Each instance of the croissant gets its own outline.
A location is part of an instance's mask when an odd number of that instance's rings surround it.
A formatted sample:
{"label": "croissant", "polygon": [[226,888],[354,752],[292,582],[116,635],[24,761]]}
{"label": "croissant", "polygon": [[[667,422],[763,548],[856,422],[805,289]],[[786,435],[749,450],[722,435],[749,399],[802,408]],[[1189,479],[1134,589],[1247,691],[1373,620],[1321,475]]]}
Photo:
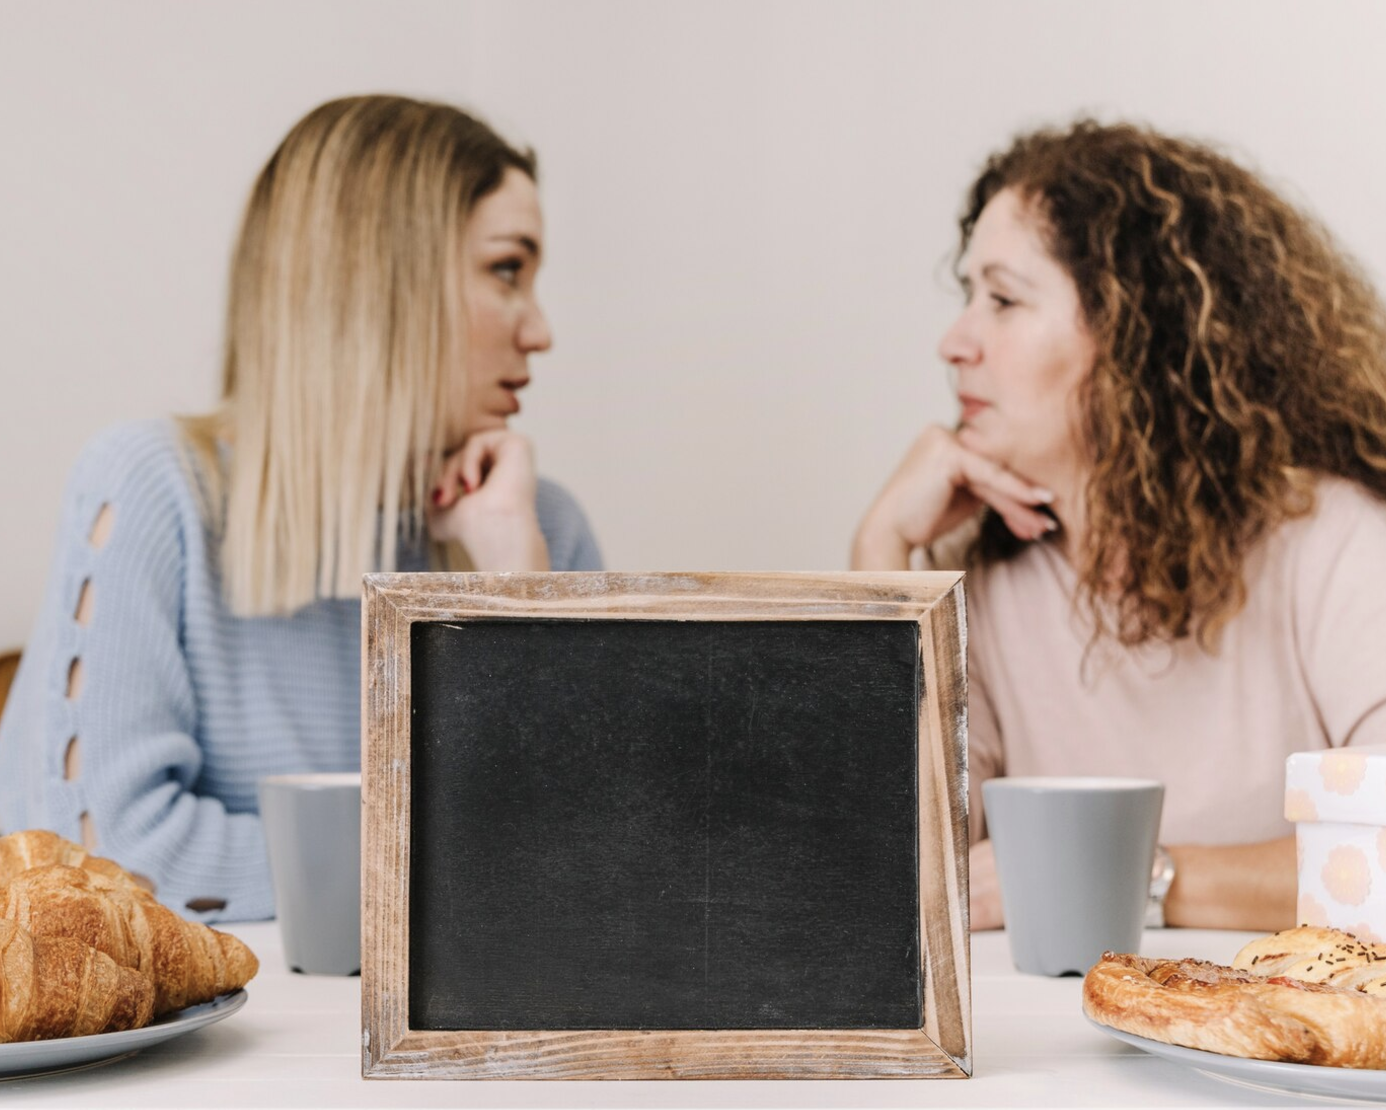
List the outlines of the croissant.
{"label": "croissant", "polygon": [[1319,1065],[1372,1069],[1386,1069],[1386,1001],[1354,989],[1277,977],[1266,979],[1247,971],[1194,960],[1162,961],[1109,953],[1086,975],[1083,988],[1083,1008],[1091,1020],[1153,1040],[1234,1056]]}
{"label": "croissant", "polygon": [[154,1012],[156,1016],[202,1002],[245,985],[258,971],[258,959],[238,938],[186,920],[140,889],[125,887],[97,873],[57,864],[25,871],[0,892],[0,917],[8,918],[38,937],[67,936],[88,944],[124,967],[134,968],[149,976],[154,986]]}
{"label": "croissant", "polygon": [[151,1020],[155,990],[147,976],[133,969],[118,966],[112,959],[75,939],[59,937],[34,937],[13,922],[0,919],[0,1043],[97,1034],[141,1027]]}
{"label": "croissant", "polygon": [[0,887],[30,868],[53,864],[62,864],[81,868],[100,874],[118,884],[138,889],[147,889],[138,879],[111,860],[91,855],[81,846],[48,830],[31,829],[0,836]]}
{"label": "croissant", "polygon": [[1300,980],[1354,988],[1368,994],[1386,995],[1386,946],[1362,941],[1350,933],[1326,927],[1302,926],[1262,937],[1246,945],[1233,960],[1233,966],[1266,977],[1283,976]]}

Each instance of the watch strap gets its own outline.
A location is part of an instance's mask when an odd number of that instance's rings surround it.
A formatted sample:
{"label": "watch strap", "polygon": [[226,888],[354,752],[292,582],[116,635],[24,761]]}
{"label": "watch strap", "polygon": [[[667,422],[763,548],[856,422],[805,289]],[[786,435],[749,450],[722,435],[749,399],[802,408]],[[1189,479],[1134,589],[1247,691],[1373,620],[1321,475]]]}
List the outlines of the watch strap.
{"label": "watch strap", "polygon": [[1165,902],[1175,877],[1175,866],[1172,854],[1162,845],[1157,845],[1154,853],[1148,899],[1144,924],[1146,928],[1165,928]]}

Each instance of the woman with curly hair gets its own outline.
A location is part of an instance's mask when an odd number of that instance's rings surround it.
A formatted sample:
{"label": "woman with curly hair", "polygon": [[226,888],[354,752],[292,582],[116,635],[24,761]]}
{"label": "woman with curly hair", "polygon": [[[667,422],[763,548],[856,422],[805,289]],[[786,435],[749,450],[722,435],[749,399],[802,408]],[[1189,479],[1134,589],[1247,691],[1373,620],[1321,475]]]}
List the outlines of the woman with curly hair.
{"label": "woman with curly hair", "polygon": [[1142,775],[1167,783],[1161,837],[1175,870],[1163,911],[1169,924],[1270,930],[1294,923],[1296,880],[1294,838],[1282,815],[1285,755],[1300,750],[1386,741],[1386,310],[1368,281],[1322,228],[1248,171],[1212,149],[1135,126],[1087,123],[1025,135],[990,160],[969,192],[961,222],[959,276],[966,304],[939,347],[956,376],[959,425],[925,429],[859,525],[852,560],[856,568],[964,567],[968,572],[973,927],[998,927],[1002,913],[980,803],[980,783],[997,775]]}

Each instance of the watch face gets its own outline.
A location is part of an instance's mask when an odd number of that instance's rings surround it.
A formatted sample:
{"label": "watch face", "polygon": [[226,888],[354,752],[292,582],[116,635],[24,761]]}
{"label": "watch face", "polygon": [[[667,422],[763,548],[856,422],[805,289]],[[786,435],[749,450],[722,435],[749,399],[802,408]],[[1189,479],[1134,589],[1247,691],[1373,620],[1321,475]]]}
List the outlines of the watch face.
{"label": "watch face", "polygon": [[1146,928],[1155,928],[1164,927],[1164,904],[1175,875],[1175,869],[1172,857],[1168,851],[1161,846],[1157,846],[1152,865],[1152,874],[1145,923]]}
{"label": "watch face", "polygon": [[1161,846],[1157,846],[1153,859],[1152,870],[1151,891],[1153,895],[1157,892],[1162,894],[1167,891],[1175,876],[1175,869],[1173,859],[1169,851]]}

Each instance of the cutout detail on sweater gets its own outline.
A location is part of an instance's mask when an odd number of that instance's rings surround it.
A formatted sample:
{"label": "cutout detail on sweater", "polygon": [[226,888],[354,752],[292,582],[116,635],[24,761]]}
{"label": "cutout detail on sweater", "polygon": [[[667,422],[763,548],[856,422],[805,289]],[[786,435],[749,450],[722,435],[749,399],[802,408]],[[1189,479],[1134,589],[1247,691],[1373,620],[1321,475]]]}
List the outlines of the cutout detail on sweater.
{"label": "cutout detail on sweater", "polygon": [[103,503],[98,513],[89,535],[90,545],[98,550],[104,547],[109,540],[114,525],[115,515],[112,506],[108,503]]}
{"label": "cutout detail on sweater", "polygon": [[69,668],[67,687],[67,699],[76,700],[80,695],[83,684],[83,665],[80,657],[74,657],[71,662]]}
{"label": "cutout detail on sweater", "polygon": [[97,854],[97,837],[94,824],[88,812],[84,811],[79,815],[80,833],[80,841],[83,847],[91,854]]}
{"label": "cutout detail on sweater", "polygon": [[92,617],[94,601],[94,594],[91,578],[87,577],[82,585],[74,617],[78,625],[85,627],[90,625]]}

